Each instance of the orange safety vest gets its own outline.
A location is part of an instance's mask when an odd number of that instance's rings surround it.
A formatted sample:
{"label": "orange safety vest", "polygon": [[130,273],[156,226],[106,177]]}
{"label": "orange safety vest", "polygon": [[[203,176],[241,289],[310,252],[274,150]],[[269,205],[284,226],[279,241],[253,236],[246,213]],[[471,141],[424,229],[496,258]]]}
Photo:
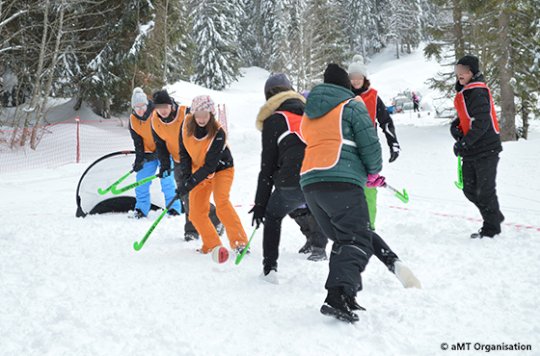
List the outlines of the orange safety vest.
{"label": "orange safety vest", "polygon": [[283,111],[277,111],[274,113],[280,114],[284,117],[288,127],[288,130],[286,131],[278,138],[277,143],[278,145],[284,138],[290,134],[295,134],[303,142],[305,142],[303,138],[300,130],[300,126],[302,121],[302,115],[296,114],[291,112]]}
{"label": "orange safety vest", "polygon": [[377,103],[378,94],[377,90],[370,88],[364,92],[360,94],[360,96],[365,104],[368,111],[370,117],[374,125],[376,125]]}
{"label": "orange safety vest", "polygon": [[[214,140],[216,135],[211,138],[208,134],[204,137],[199,139],[194,136],[188,136],[186,127],[188,122],[194,119],[193,115],[188,115],[185,121],[185,125],[182,125],[182,137],[184,146],[188,153],[191,159],[192,163],[192,172],[194,173],[199,169],[204,166],[206,159],[206,155],[212,144]],[[215,173],[213,173],[206,178],[209,179],[213,177]],[[218,123],[219,128],[222,128],[220,124]]]}
{"label": "orange safety vest", "polygon": [[173,159],[176,163],[180,163],[180,155],[179,140],[181,127],[185,117],[187,108],[186,106],[179,106],[177,110],[177,114],[175,118],[170,123],[166,123],[161,120],[158,115],[156,109],[152,115],[152,128],[161,139],[165,141],[168,151],[172,155]]}
{"label": "orange safety vest", "polygon": [[155,152],[156,148],[155,142],[152,133],[151,119],[141,120],[134,115],[132,113],[130,116],[130,123],[131,127],[138,135],[142,137],[145,153],[151,153]]}
{"label": "orange safety vest", "polygon": [[[335,167],[339,160],[343,144],[356,147],[356,143],[352,141],[344,139],[342,132],[342,116],[345,105],[354,99],[347,99],[323,116],[315,119],[310,119],[304,114],[301,124],[301,134],[307,144],[301,170],[301,175],[308,173],[314,170],[327,170]],[[357,100],[363,100],[359,97]]]}
{"label": "orange safety vest", "polygon": [[487,90],[489,95],[490,103],[490,111],[493,129],[498,135],[500,131],[493,99],[490,91],[486,84],[482,82],[475,82],[465,85],[462,90],[457,93],[454,101],[454,105],[457,112],[460,123],[459,126],[465,135],[469,132],[472,123],[472,119],[468,113],[466,103],[465,104],[464,92],[471,89],[478,88],[483,88]]}

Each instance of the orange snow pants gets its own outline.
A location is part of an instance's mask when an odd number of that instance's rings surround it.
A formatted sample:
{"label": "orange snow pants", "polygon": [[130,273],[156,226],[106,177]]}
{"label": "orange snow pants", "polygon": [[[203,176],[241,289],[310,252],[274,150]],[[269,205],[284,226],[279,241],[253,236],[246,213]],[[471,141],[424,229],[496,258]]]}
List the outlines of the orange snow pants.
{"label": "orange snow pants", "polygon": [[234,168],[229,168],[218,172],[211,178],[200,183],[192,189],[189,195],[190,207],[190,219],[202,238],[203,245],[202,252],[207,253],[217,246],[222,245],[217,232],[208,215],[210,208],[210,197],[213,193],[217,216],[225,227],[231,248],[235,248],[239,246],[245,246],[248,242],[246,233],[236,212],[230,201],[229,197],[234,175]]}

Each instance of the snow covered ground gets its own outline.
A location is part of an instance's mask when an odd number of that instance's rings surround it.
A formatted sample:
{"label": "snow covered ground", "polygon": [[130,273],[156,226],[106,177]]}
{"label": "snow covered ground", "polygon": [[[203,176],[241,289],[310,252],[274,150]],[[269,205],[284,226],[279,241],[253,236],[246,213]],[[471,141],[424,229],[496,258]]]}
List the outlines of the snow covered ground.
{"label": "snow covered ground", "polygon": [[[280,286],[260,281],[262,234],[259,230],[253,242],[252,253],[238,267],[231,262],[220,266],[195,251],[199,242],[183,242],[183,217],[164,219],[140,252],[133,251],[132,242],[141,238],[159,213],[153,212],[148,220],[136,221],[119,214],[75,218],[75,187],[87,164],[0,174],[1,215],[0,222],[0,355],[422,355],[442,355],[454,352],[441,350],[441,343],[531,344],[532,352],[496,351],[496,355],[540,355],[540,288],[540,188],[537,183],[540,172],[537,156],[540,151],[540,125],[535,121],[528,141],[505,143],[499,168],[498,187],[500,201],[506,220],[502,234],[495,239],[471,240],[468,236],[480,227],[478,212],[452,184],[456,177],[456,163],[447,121],[430,117],[414,118],[407,113],[394,116],[402,151],[398,161],[385,165],[383,173],[391,185],[409,190],[410,204],[403,204],[384,189],[379,192],[378,231],[423,282],[422,290],[405,290],[375,257],[364,272],[364,288],[357,300],[368,309],[353,326],[323,316],[318,312],[326,294],[323,286],[328,269],[327,262],[312,263],[296,252],[305,242],[296,224],[287,218],[284,223],[279,262]],[[248,68],[243,79],[221,94],[184,83],[171,86],[179,100],[186,102],[199,93],[212,93],[218,102],[227,104],[231,148],[235,159],[236,177],[231,196],[247,230],[251,234],[249,207],[254,197],[259,161],[260,135],[254,126],[255,116],[264,99],[262,89],[267,73],[259,68]],[[388,60],[374,71],[373,85],[390,94],[392,84],[376,81],[402,63],[408,63],[406,57],[400,62]],[[415,70],[402,71],[403,76],[422,81],[433,73],[424,69],[435,67],[417,56]],[[388,148],[381,133],[386,163]],[[459,353],[476,354],[482,350]]]}

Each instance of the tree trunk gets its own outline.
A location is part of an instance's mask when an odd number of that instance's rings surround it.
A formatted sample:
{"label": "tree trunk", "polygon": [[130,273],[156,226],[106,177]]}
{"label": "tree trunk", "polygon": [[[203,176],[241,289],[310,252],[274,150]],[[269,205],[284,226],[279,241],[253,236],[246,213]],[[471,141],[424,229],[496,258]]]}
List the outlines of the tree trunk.
{"label": "tree trunk", "polygon": [[65,3],[66,2],[62,1],[60,13],[59,18],[57,24],[57,33],[54,50],[49,70],[49,75],[43,92],[44,98],[39,110],[36,115],[36,122],[33,128],[30,142],[31,148],[35,150],[38,144],[37,135],[38,128],[40,121],[44,116],[46,114],[45,111],[48,100],[49,94],[51,91],[53,81],[55,73],[55,69],[58,61],[60,45],[63,34],[63,28],[65,9]]}
{"label": "tree trunk", "polygon": [[530,104],[527,98],[522,98],[521,113],[523,126],[522,131],[522,136],[524,139],[528,139],[529,119],[529,104]]}
{"label": "tree trunk", "polygon": [[30,117],[35,113],[39,111],[38,107],[41,93],[41,79],[43,71],[44,61],[46,53],[46,48],[49,25],[49,0],[46,0],[44,5],[45,9],[44,10],[43,31],[37,70],[35,74],[35,81],[34,85],[32,98],[30,104],[25,116],[24,126],[23,134],[21,135],[20,146],[24,146],[26,142],[28,134],[28,130],[25,129],[29,126]]}
{"label": "tree trunk", "polygon": [[498,19],[499,28],[498,39],[500,57],[497,64],[499,72],[499,82],[501,93],[501,139],[504,141],[516,141],[516,135],[515,120],[516,110],[514,100],[514,92],[511,84],[514,74],[510,61],[511,57],[510,50],[511,46],[510,39],[508,35],[509,15],[507,9],[503,7]]}
{"label": "tree trunk", "polygon": [[[131,90],[133,93],[133,91],[135,87],[136,78],[138,67],[138,61],[136,61],[134,65],[133,76],[132,74],[131,83]],[[137,8],[136,27],[135,31],[139,31],[140,15],[140,6],[138,1],[137,3]]]}
{"label": "tree trunk", "polygon": [[396,58],[399,59],[400,59],[399,42],[399,40],[396,35]]}
{"label": "tree trunk", "polygon": [[465,55],[465,44],[463,32],[462,15],[462,9],[461,0],[453,0],[453,11],[454,35],[454,47],[456,62]]}
{"label": "tree trunk", "polygon": [[167,84],[168,59],[168,8],[169,0],[165,0],[164,23],[164,32],[163,30],[164,38],[163,48],[164,54],[163,52],[164,57],[163,62],[163,84]]}

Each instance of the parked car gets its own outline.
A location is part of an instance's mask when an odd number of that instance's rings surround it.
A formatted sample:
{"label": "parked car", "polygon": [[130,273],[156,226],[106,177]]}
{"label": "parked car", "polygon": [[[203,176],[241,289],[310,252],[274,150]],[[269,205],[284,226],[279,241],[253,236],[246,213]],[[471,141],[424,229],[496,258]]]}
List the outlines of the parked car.
{"label": "parked car", "polygon": [[396,113],[400,113],[407,109],[412,109],[413,105],[412,98],[401,94],[397,94],[399,95],[395,97],[392,100],[392,106],[394,106],[395,110]]}

